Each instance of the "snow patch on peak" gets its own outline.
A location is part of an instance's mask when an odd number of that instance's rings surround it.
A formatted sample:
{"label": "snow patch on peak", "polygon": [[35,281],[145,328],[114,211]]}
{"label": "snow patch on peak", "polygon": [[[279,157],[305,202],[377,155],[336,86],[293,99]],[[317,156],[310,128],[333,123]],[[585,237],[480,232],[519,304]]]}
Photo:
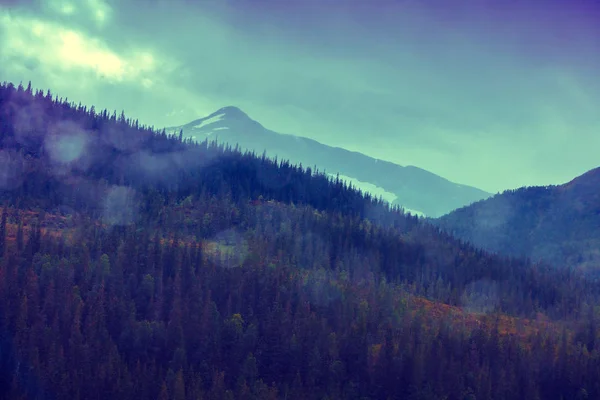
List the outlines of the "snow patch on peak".
{"label": "snow patch on peak", "polygon": [[193,126],[193,128],[198,129],[209,124],[222,120],[224,119],[225,113],[216,113],[211,116],[204,119],[198,124]]}

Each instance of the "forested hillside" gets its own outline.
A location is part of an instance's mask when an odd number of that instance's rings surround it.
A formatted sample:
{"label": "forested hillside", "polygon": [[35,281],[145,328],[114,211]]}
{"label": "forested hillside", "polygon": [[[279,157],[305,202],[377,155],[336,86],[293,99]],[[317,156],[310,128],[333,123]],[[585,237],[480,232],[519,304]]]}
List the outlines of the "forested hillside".
{"label": "forested hillside", "polygon": [[596,168],[563,185],[543,187],[530,187],[507,191],[490,198],[459,209],[434,221],[434,223],[450,233],[481,248],[514,256],[528,257],[534,260],[544,260],[562,268],[566,266],[574,267],[594,276],[600,276],[600,168]]}
{"label": "forested hillside", "polygon": [[1,194],[4,204],[0,228],[0,392],[8,398],[102,399],[106,398],[213,399],[580,399],[600,397],[600,347],[597,343],[600,287],[577,272],[488,254],[449,236],[430,225],[312,170],[210,143],[193,144],[143,126],[124,117],[51,98],[51,94],[6,84],[0,86]]}

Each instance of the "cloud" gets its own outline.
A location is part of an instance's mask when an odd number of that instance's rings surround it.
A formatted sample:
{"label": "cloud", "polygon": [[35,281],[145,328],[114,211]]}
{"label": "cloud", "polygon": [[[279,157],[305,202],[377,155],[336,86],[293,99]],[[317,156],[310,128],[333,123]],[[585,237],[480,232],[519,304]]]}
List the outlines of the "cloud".
{"label": "cloud", "polygon": [[105,24],[110,17],[112,12],[112,8],[104,1],[100,0],[87,0],[86,4],[88,8],[91,13],[93,19],[101,26]]}
{"label": "cloud", "polygon": [[67,16],[71,16],[75,13],[77,9],[74,2],[69,1],[57,0],[51,0],[46,3],[48,8],[57,13]]}
{"label": "cloud", "polygon": [[[172,54],[167,42],[148,40],[146,36],[137,36],[109,12],[111,29],[97,30],[94,22],[90,20],[90,4],[102,8],[103,2],[72,2],[57,0],[42,3],[43,7],[39,9],[23,2],[12,8],[0,8],[0,75],[5,79],[15,82],[31,80],[35,88],[48,89],[62,97],[95,105],[97,109],[126,110],[129,117],[138,118],[142,123],[159,127],[179,123],[213,111],[219,105],[197,93],[183,80],[175,78],[184,72],[176,55]],[[185,114],[172,117],[177,121],[162,116],[170,108],[185,109]],[[194,75],[194,70],[188,66],[190,76]]]}
{"label": "cloud", "polygon": [[85,155],[89,142],[88,134],[82,130],[79,126],[71,121],[62,121],[50,129],[50,133],[45,140],[45,146],[52,161],[59,164],[69,164],[75,162]]}
{"label": "cloud", "polygon": [[24,163],[24,160],[22,155],[13,151],[8,151],[0,149],[0,191],[9,190],[13,190],[19,187],[23,183],[25,176],[25,172],[23,167]]}
{"label": "cloud", "polygon": [[137,219],[139,211],[137,192],[130,188],[125,186],[112,186],[109,189],[103,201],[103,220],[106,224],[119,226],[131,224]]}
{"label": "cloud", "polygon": [[[271,130],[310,137],[324,143],[354,150],[404,165],[416,165],[460,183],[471,184],[490,191],[527,184],[561,182],[598,164],[594,149],[600,147],[599,83],[596,78],[599,52],[594,51],[594,27],[589,18],[567,19],[549,7],[529,10],[527,14],[496,10],[485,6],[436,9],[431,2],[401,2],[351,7],[345,2],[334,2],[341,12],[332,12],[332,2],[247,2],[191,2],[180,0],[128,0],[109,2],[105,0],[48,0],[43,13],[23,7],[11,14],[0,10],[0,72],[5,79],[32,81],[36,87],[51,88],[54,93],[101,108],[124,109],[128,115],[155,126],[174,126],[207,115],[225,105],[236,105]],[[568,47],[557,35],[575,39]]]}
{"label": "cloud", "polygon": [[2,50],[1,55],[2,59],[20,60],[21,63],[36,63],[43,64],[45,69],[49,69],[65,74],[72,72],[87,72],[110,82],[136,81],[145,86],[151,86],[158,64],[154,55],[141,49],[134,51],[130,54],[120,54],[108,47],[101,39],[90,36],[80,31],[63,27],[57,23],[42,20],[38,18],[33,18],[5,13],[0,18],[0,25],[3,31]]}
{"label": "cloud", "polygon": [[105,26],[109,22],[113,12],[113,8],[105,1],[101,0],[81,0],[77,1],[65,0],[46,0],[43,4],[46,9],[53,13],[66,17],[83,16],[92,21],[100,28]]}

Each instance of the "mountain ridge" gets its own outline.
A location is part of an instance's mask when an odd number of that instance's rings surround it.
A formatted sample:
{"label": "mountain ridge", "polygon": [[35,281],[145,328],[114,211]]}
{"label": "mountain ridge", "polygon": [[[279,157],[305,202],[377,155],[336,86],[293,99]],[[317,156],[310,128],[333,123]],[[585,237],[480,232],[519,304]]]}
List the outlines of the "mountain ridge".
{"label": "mountain ridge", "polygon": [[215,140],[233,145],[239,144],[241,148],[259,153],[265,151],[268,156],[284,159],[310,167],[314,166],[329,173],[347,176],[356,180],[374,185],[394,194],[396,198],[392,203],[433,217],[440,216],[452,210],[490,196],[491,194],[480,189],[467,185],[456,183],[417,166],[409,165],[405,166],[372,157],[360,152],[323,144],[313,139],[276,132],[265,127],[260,123],[254,120],[239,108],[235,106],[225,106],[205,117],[197,119],[183,125],[165,128],[168,132],[177,134],[182,131],[184,137],[201,142],[205,140]]}
{"label": "mountain ridge", "polygon": [[562,185],[539,186],[527,187],[503,192],[492,197],[461,208],[432,221],[455,236],[487,250],[522,257],[529,257],[535,260],[544,260],[559,265],[569,266],[600,273],[600,198],[600,168],[594,168]]}

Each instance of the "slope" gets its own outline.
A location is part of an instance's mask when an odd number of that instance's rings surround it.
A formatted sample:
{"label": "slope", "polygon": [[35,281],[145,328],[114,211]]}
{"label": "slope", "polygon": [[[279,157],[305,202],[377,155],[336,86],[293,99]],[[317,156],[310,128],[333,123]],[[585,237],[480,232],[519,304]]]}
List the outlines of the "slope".
{"label": "slope", "polygon": [[[582,393],[598,398],[598,312],[588,305],[599,303],[600,286],[573,272],[488,254],[450,237],[432,226],[327,177],[281,162],[215,145],[194,145],[138,125],[135,121],[79,107],[9,86],[0,86],[1,200],[10,206],[0,221],[0,342],[2,349],[0,391],[10,398],[115,398],[303,399],[452,398],[571,398]],[[509,329],[497,313],[540,319],[531,330],[523,319],[511,319],[518,326]],[[544,316],[561,320],[545,329]]]}
{"label": "slope", "polygon": [[[242,149],[248,149],[261,154],[264,150],[268,156],[288,160],[309,167],[315,166],[332,174],[339,174],[352,179],[354,184],[358,182],[374,185],[383,191],[393,194],[393,204],[430,216],[439,216],[457,208],[487,197],[491,194],[472,187],[454,183],[427,171],[413,166],[401,166],[390,162],[374,159],[363,154],[325,145],[311,139],[277,133],[264,127],[259,123],[251,119],[240,109],[230,106],[221,109],[208,116],[178,127],[167,128],[168,132],[177,134],[183,131],[183,136],[197,141],[210,140],[239,145]],[[368,189],[367,184],[360,189]]]}
{"label": "slope", "polygon": [[595,273],[600,272],[600,167],[586,173],[563,185],[543,187],[528,187],[502,193],[491,198],[457,210],[434,221],[439,226],[456,236],[488,250],[514,255],[530,257],[534,260],[544,259],[557,265],[572,266]]}

